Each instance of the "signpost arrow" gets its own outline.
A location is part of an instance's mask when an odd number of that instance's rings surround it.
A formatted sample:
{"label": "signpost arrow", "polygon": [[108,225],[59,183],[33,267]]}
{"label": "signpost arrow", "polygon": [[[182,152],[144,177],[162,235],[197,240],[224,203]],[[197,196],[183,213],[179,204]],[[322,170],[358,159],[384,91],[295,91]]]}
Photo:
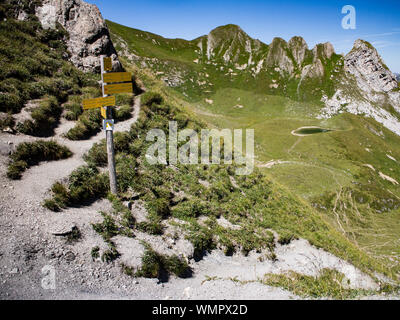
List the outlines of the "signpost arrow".
{"label": "signpost arrow", "polygon": [[113,84],[108,85],[104,85],[104,94],[109,95],[107,94],[124,93],[132,93],[133,91],[131,82],[127,83]]}
{"label": "signpost arrow", "polygon": [[112,73],[105,73],[103,76],[103,81],[106,83],[127,82],[131,82],[132,78],[132,77],[131,73],[125,72],[114,72]]}
{"label": "signpost arrow", "polygon": [[104,71],[112,71],[112,61],[111,57],[108,57],[102,56],[102,60],[103,68],[102,73],[104,73]]}
{"label": "signpost arrow", "polygon": [[83,100],[82,105],[83,103],[83,108],[84,110],[88,109],[92,109],[97,108],[108,106],[115,106],[116,102],[115,96],[112,96],[108,97],[102,97],[98,98],[90,99]]}
{"label": "signpost arrow", "polygon": [[100,108],[102,117],[105,119],[107,118],[107,109],[108,108],[102,107]]}

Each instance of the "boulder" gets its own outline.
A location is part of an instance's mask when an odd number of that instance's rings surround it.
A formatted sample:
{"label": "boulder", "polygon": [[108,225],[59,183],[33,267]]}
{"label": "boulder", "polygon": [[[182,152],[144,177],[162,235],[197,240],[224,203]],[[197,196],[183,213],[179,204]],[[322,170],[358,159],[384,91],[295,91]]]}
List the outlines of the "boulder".
{"label": "boulder", "polygon": [[36,8],[36,15],[44,28],[56,28],[59,23],[69,34],[69,38],[67,42],[68,49],[71,54],[71,62],[80,69],[86,72],[99,72],[100,68],[100,61],[99,56],[102,55],[110,56],[113,61],[113,67],[116,71],[122,69],[115,49],[111,40],[108,28],[99,10],[96,5],[89,4],[81,0],[44,0],[41,6]]}

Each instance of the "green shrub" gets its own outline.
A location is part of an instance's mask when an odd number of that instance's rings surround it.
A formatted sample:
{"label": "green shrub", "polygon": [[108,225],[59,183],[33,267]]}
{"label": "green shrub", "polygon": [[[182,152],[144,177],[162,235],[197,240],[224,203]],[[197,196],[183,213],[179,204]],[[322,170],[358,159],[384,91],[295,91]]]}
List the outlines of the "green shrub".
{"label": "green shrub", "polygon": [[130,119],[132,116],[132,107],[127,105],[117,108],[113,109],[114,113],[113,118],[117,121],[124,121]]}
{"label": "green shrub", "polygon": [[58,203],[53,199],[46,199],[45,201],[44,199],[43,206],[46,208],[52,211],[57,212],[61,211],[61,209]]}
{"label": "green shrub", "polygon": [[160,105],[161,103],[162,105],[163,100],[162,96],[158,93],[149,91],[141,95],[141,104],[145,106],[150,107],[154,104]]}
{"label": "green shrub", "polygon": [[55,97],[48,97],[41,102],[39,107],[33,110],[31,114],[32,120],[26,120],[21,124],[19,124],[17,129],[22,133],[35,136],[50,136],[54,134],[54,129],[58,123],[62,110],[62,108]]}
{"label": "green shrub", "polygon": [[22,173],[28,168],[28,164],[24,161],[14,161],[16,162],[12,162],[8,167],[7,172],[7,177],[14,180],[20,179],[22,177]]}
{"label": "green shrub", "polygon": [[180,203],[176,206],[172,208],[171,213],[174,217],[185,220],[186,219],[191,218],[195,218],[201,216],[207,216],[212,214],[213,212],[209,202],[202,201],[198,199],[191,199],[191,200]]}
{"label": "green shrub", "polygon": [[109,189],[109,181],[107,175],[99,172],[97,168],[93,166],[81,166],[72,172],[69,178],[69,181],[67,185],[57,182],[53,185],[51,190],[53,195],[52,199],[48,199],[52,207],[54,207],[53,202],[57,204],[56,212],[70,206],[80,206],[89,204],[98,199],[105,197]]}
{"label": "green shrub", "polygon": [[197,259],[201,258],[205,252],[209,252],[214,249],[215,249],[215,245],[211,231],[197,228],[194,228],[186,238],[193,244],[194,248],[194,257]]}
{"label": "green shrub", "polygon": [[92,248],[91,251],[91,256],[93,260],[95,260],[99,258],[100,256],[100,250],[99,246],[96,246]]}
{"label": "green shrub", "polygon": [[183,277],[190,273],[190,268],[186,262],[182,259],[175,255],[169,256],[162,255],[154,251],[149,245],[145,244],[145,252],[142,258],[142,265],[140,269],[134,275],[138,277],[155,278],[160,278],[163,272],[172,273],[179,277]]}
{"label": "green shrub", "polygon": [[0,130],[6,129],[7,128],[11,128],[12,130],[15,124],[15,121],[12,115],[13,114],[8,113],[7,115],[2,118],[0,118]]}
{"label": "green shrub", "polygon": [[78,103],[74,103],[72,102],[67,104],[63,107],[66,109],[65,117],[67,120],[74,121],[78,120],[79,117],[83,112],[81,105]]}
{"label": "green shrub", "polygon": [[40,140],[32,143],[28,142],[22,143],[18,145],[16,151],[10,156],[11,162],[8,168],[7,176],[11,179],[19,179],[23,171],[24,171],[31,166],[37,165],[40,161],[54,161],[68,158],[73,154],[67,147],[59,145],[56,141],[44,141]]}
{"label": "green shrub", "polygon": [[108,263],[113,261],[117,259],[120,255],[118,251],[117,251],[115,247],[111,247],[111,248],[105,251],[102,256],[101,259],[103,262],[107,262]]}
{"label": "green shrub", "polygon": [[11,112],[15,113],[19,112],[22,108],[24,103],[24,101],[19,95],[11,93],[4,92],[0,94],[0,111],[3,112]]}
{"label": "green shrub", "polygon": [[190,269],[186,261],[182,259],[175,255],[171,256],[167,256],[163,258],[163,264],[165,268],[168,272],[172,273],[179,277],[182,277],[186,275]]}
{"label": "green shrub", "polygon": [[94,143],[92,147],[88,152],[88,153],[84,155],[84,160],[88,163],[98,167],[103,167],[107,166],[108,161],[107,154],[107,150],[105,140],[103,140],[99,143]]}
{"label": "green shrub", "polygon": [[66,137],[71,140],[83,140],[87,139],[96,134],[101,130],[102,124],[102,117],[99,109],[90,109],[92,110],[87,110],[83,112],[81,116],[80,115],[78,121],[75,126],[75,127],[71,129],[66,133]]}
{"label": "green shrub", "polygon": [[72,244],[79,241],[81,239],[82,235],[78,227],[74,226],[71,231],[71,232],[67,234],[66,243],[68,244]]}
{"label": "green shrub", "polygon": [[115,222],[111,216],[104,213],[102,213],[103,219],[102,223],[92,224],[93,229],[98,233],[107,241],[108,241],[113,237],[117,235],[118,235],[119,231],[117,226]]}
{"label": "green shrub", "polygon": [[136,161],[134,156],[123,153],[118,153],[116,157],[116,171],[118,179],[118,187],[121,192],[125,192],[129,187],[133,185],[135,178],[136,173],[137,175],[135,164],[136,166]]}
{"label": "green shrub", "polygon": [[287,232],[282,232],[279,236],[278,243],[282,245],[285,245],[290,244],[291,241],[297,239],[297,238],[293,233]]}
{"label": "green shrub", "polygon": [[335,270],[327,269],[323,269],[318,277],[309,276],[297,273],[292,271],[287,274],[267,274],[264,276],[263,283],[270,286],[279,287],[292,292],[303,297],[312,298],[330,297],[336,299],[353,299],[362,294],[367,294],[367,290],[348,289],[348,280],[347,282],[344,274]]}
{"label": "green shrub", "polygon": [[70,204],[77,205],[82,205],[86,203],[100,198],[105,197],[108,191],[108,176],[99,172],[97,168],[92,166],[83,166],[73,171],[69,178],[68,190]]}
{"label": "green shrub", "polygon": [[143,221],[139,223],[136,224],[136,229],[141,230],[139,231],[145,232],[152,235],[162,235],[163,231],[163,230],[160,219],[156,220],[154,220],[147,222],[148,221]]}
{"label": "green shrub", "polygon": [[135,273],[135,276],[140,277],[152,278],[156,278],[160,277],[160,274],[162,270],[162,260],[160,256],[155,251],[150,248],[147,248],[143,256],[142,257],[142,265],[140,269]]}

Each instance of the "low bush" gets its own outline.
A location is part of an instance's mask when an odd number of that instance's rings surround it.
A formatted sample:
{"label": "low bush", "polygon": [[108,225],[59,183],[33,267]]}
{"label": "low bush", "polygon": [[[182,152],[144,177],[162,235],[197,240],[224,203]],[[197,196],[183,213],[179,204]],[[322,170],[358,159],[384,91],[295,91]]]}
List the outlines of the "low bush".
{"label": "low bush", "polygon": [[117,121],[124,121],[130,119],[132,116],[132,107],[128,105],[126,105],[118,108],[114,108],[113,111],[113,118]]}
{"label": "low bush", "polygon": [[142,265],[140,269],[136,271],[134,275],[138,277],[155,278],[161,278],[164,272],[173,274],[179,277],[184,277],[189,274],[191,270],[186,261],[175,255],[171,256],[162,255],[154,251],[149,245],[145,244],[145,252],[142,258]]}
{"label": "low bush", "polygon": [[81,166],[72,172],[66,185],[59,182],[57,182],[53,185],[51,190],[53,195],[52,199],[48,199],[44,202],[44,206],[53,211],[59,211],[70,206],[79,206],[88,204],[98,199],[106,196],[109,188],[108,184],[109,182],[108,175],[99,172],[97,168],[93,166]]}
{"label": "low bush", "polygon": [[52,161],[64,159],[69,157],[73,154],[67,147],[59,145],[56,141],[44,141],[40,140],[35,142],[28,142],[22,143],[18,145],[16,151],[10,156],[11,162],[8,168],[7,175],[10,179],[17,179],[21,178],[23,172],[28,168],[37,164],[42,161]]}
{"label": "low bush", "polygon": [[81,105],[79,103],[75,103],[72,102],[68,103],[64,106],[64,107],[66,111],[65,113],[65,117],[67,120],[74,121],[78,120],[79,117],[83,112]]}
{"label": "low bush", "polygon": [[31,114],[32,120],[26,120],[22,123],[17,126],[17,130],[22,133],[26,134],[40,137],[53,135],[54,129],[57,125],[62,112],[62,108],[55,97],[47,97],[41,102],[39,107],[33,110]]}
{"label": "low bush", "polygon": [[12,115],[13,114],[7,113],[5,116],[0,118],[0,130],[3,130],[7,128],[13,129],[15,124],[15,120]]}
{"label": "low bush", "polygon": [[102,117],[99,109],[93,109],[84,111],[80,116],[75,126],[66,133],[66,137],[71,140],[83,140],[87,139],[96,134],[101,130],[102,124]]}
{"label": "low bush", "polygon": [[318,277],[316,277],[300,274],[292,271],[285,274],[266,274],[262,282],[267,285],[276,287],[280,287],[284,289],[292,292],[297,295],[308,298],[330,298],[343,300],[344,299],[353,299],[362,294],[368,294],[367,290],[349,288],[349,282],[343,273],[329,269],[323,269]]}
{"label": "low bush", "polygon": [[160,105],[162,104],[163,100],[162,96],[158,93],[150,91],[149,91],[142,94],[141,99],[141,104],[148,107],[151,107],[153,104]]}

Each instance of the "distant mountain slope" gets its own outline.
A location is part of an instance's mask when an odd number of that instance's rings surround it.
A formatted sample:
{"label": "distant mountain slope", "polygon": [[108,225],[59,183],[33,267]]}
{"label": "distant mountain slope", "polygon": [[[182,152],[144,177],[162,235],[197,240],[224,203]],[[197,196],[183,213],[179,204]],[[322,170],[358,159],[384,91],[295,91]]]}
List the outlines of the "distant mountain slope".
{"label": "distant mountain slope", "polygon": [[284,95],[304,100],[315,98],[315,94],[310,95],[307,88],[317,77],[319,95],[330,92],[329,83],[334,70],[333,66],[341,64],[341,57],[333,52],[333,47],[329,43],[316,46],[313,50],[309,50],[304,40],[300,37],[294,37],[288,43],[280,38],[275,38],[271,44],[267,45],[250,37],[239,27],[235,25],[228,25],[214,29],[209,34],[190,41],[179,39],[166,39],[150,33],[126,27],[107,21],[112,33],[113,41],[117,48],[137,63],[151,68],[170,86],[175,87],[190,98],[196,99],[200,96],[205,96],[221,87],[247,88],[259,92]]}
{"label": "distant mountain slope", "polygon": [[336,54],[333,47],[329,42],[317,45],[310,50],[303,38],[296,36],[287,42],[281,38],[276,38],[268,45],[250,37],[237,25],[228,25],[216,28],[206,35],[190,41],[179,39],[169,39],[107,21],[114,44],[119,52],[137,65],[150,68],[158,77],[193,101],[207,99],[221,88],[232,88],[243,89],[253,92],[287,97],[294,100],[316,104],[322,107],[320,117],[326,118],[343,111],[370,116],[394,132],[400,135],[400,96],[398,83],[394,74],[389,70],[376,50],[370,43],[357,39],[352,50],[345,56]]}

